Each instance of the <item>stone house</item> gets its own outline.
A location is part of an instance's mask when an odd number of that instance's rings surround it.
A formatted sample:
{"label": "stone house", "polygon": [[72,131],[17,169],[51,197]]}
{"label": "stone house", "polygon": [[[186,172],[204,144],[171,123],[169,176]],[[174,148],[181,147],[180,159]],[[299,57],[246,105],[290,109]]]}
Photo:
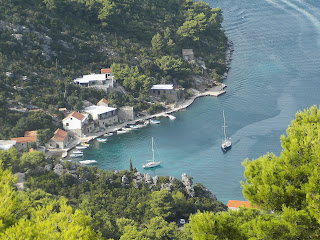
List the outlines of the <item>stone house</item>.
{"label": "stone house", "polygon": [[72,112],[72,113],[67,116],[67,117],[63,119],[63,127],[66,131],[70,131],[77,135],[78,136],[82,136],[85,134],[90,133],[94,131],[94,123],[91,121],[90,120],[88,115],[85,115],[78,112]]}
{"label": "stone house", "polygon": [[16,141],[16,142],[15,146],[18,151],[22,151],[26,149],[31,146],[31,144],[35,143],[36,145],[37,143],[37,136],[27,136],[29,137],[24,137],[12,138],[10,139]]}
{"label": "stone house", "polygon": [[108,107],[109,105],[107,104],[109,104],[108,100],[107,100],[104,98],[103,98],[96,104],[99,106],[104,106]]}
{"label": "stone house", "polygon": [[150,94],[151,97],[156,99],[157,100],[165,100],[168,102],[175,102],[179,100],[182,96],[182,92],[181,89],[175,89],[173,85],[174,84],[156,84],[158,85],[153,85],[151,89]]}
{"label": "stone house", "polygon": [[54,133],[54,136],[50,139],[46,145],[46,148],[58,148],[63,149],[68,147],[70,141],[70,137],[68,133],[69,132],[67,132],[63,130],[58,128]]}

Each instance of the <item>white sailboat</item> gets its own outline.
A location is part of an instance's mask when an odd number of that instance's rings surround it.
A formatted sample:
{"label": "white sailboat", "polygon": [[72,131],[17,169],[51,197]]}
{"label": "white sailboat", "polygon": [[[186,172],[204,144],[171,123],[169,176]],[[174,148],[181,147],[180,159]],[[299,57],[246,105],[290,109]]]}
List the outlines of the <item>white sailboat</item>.
{"label": "white sailboat", "polygon": [[161,161],[157,162],[155,161],[154,156],[154,147],[153,136],[152,138],[152,147],[153,159],[149,161],[145,164],[142,164],[142,167],[145,168],[151,168],[155,167],[160,166],[162,162]]}
{"label": "white sailboat", "polygon": [[225,128],[227,127],[225,124],[225,117],[224,112],[223,110],[223,114],[224,124],[223,126],[224,130],[224,137],[225,137],[222,143],[221,147],[224,152],[228,151],[231,147],[232,145],[231,138],[227,138],[226,136],[226,132]]}

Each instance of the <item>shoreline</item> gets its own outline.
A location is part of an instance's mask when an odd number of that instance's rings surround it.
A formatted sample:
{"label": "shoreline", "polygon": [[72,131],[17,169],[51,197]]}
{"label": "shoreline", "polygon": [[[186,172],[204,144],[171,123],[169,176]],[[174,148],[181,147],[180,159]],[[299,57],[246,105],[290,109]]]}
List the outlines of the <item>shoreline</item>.
{"label": "shoreline", "polygon": [[89,142],[104,135],[105,134],[110,132],[114,132],[130,124],[135,124],[140,121],[150,120],[150,119],[163,117],[167,117],[169,114],[183,110],[187,108],[198,98],[208,96],[212,96],[217,97],[227,92],[223,89],[227,86],[223,83],[219,83],[218,85],[211,88],[203,92],[193,89],[194,95],[189,98],[182,101],[183,102],[178,102],[172,107],[163,112],[158,113],[151,115],[146,115],[142,117],[129,121],[121,123],[108,127],[103,131],[89,134],[88,136],[76,139],[74,142],[70,143],[69,147],[65,149],[49,149],[46,155],[49,156],[60,155],[62,159],[67,157],[69,151],[73,149],[79,144],[83,142]]}
{"label": "shoreline", "polygon": [[[227,87],[224,83],[220,82],[215,82],[216,86],[215,86],[204,91],[200,91],[195,89],[190,89],[195,94],[189,98],[177,103],[172,107],[163,112],[150,115],[146,115],[142,117],[129,121],[121,123],[108,127],[103,131],[94,133],[90,133],[88,136],[79,138],[70,143],[68,148],[62,149],[48,149],[48,152],[46,154],[47,157],[54,156],[61,157],[61,160],[67,157],[69,151],[73,149],[79,144],[84,142],[85,143],[89,142],[104,135],[105,134],[110,132],[114,132],[130,124],[135,124],[140,121],[148,120],[153,118],[168,117],[168,113],[169,114],[183,110],[187,108],[198,98],[208,96],[213,96],[217,97],[225,93],[226,93],[225,88]],[[222,77],[222,80],[225,80],[231,67],[232,56],[234,49],[232,40],[228,40],[228,46],[226,52],[226,56],[225,63],[227,67],[225,72]]]}

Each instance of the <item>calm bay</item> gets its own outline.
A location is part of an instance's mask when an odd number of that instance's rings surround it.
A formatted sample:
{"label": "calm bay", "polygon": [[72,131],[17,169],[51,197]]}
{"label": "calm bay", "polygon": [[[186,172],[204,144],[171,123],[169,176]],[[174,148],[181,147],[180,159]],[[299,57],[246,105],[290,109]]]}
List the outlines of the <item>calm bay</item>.
{"label": "calm bay", "polygon": [[[200,182],[217,196],[225,204],[229,199],[244,200],[242,193],[240,182],[245,180],[243,176],[244,168],[241,164],[246,158],[255,159],[269,152],[279,155],[281,151],[280,135],[286,134],[286,130],[296,112],[314,105],[319,105],[320,96],[319,92],[320,62],[320,2],[316,0],[270,0],[260,1],[244,0],[240,1],[226,0],[208,1],[211,7],[218,7],[223,9],[224,22],[223,26],[229,39],[234,43],[234,53],[230,71],[225,84],[227,93],[219,97],[205,97],[197,99],[187,110],[175,113],[177,119],[173,121],[166,118],[161,118],[161,124],[153,125],[121,135],[109,137],[108,142],[104,143],[93,141],[90,147],[84,153],[84,159],[94,159],[98,161],[97,166],[102,169],[115,170],[129,169],[130,158],[138,171],[153,175],[173,176],[180,179],[183,172],[192,177],[194,182]],[[221,142],[223,138],[223,120],[222,113],[223,109],[226,117],[227,135],[232,138],[233,145],[230,151],[223,153],[221,149]],[[155,143],[155,159],[163,161],[162,166],[154,169],[148,170],[142,168],[142,164],[148,160],[152,159],[151,142],[153,136]]]}

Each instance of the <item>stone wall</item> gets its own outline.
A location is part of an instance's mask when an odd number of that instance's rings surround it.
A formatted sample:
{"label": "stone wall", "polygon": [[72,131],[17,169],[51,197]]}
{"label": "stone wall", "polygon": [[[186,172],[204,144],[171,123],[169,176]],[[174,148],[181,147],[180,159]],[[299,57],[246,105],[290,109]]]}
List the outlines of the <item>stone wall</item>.
{"label": "stone wall", "polygon": [[134,118],[134,112],[133,107],[126,106],[124,107],[119,108],[118,113],[119,122],[124,122],[134,120],[135,116]]}

